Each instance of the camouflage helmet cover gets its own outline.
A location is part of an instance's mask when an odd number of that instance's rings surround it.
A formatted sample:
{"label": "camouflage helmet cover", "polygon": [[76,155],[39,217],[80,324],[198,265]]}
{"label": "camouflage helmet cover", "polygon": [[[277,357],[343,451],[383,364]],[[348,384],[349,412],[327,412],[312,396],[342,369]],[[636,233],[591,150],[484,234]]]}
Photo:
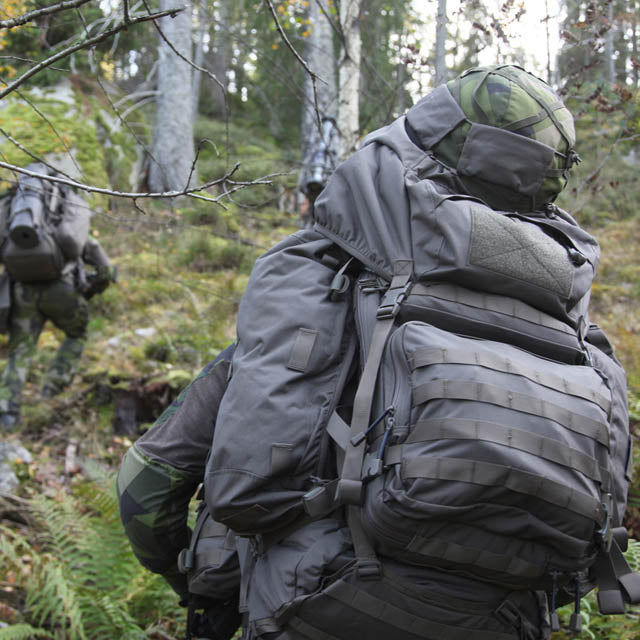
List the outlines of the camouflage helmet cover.
{"label": "camouflage helmet cover", "polygon": [[522,137],[539,142],[551,152],[548,156],[551,161],[541,173],[535,194],[514,193],[513,188],[504,187],[499,175],[478,177],[459,171],[460,178],[470,194],[481,198],[496,209],[532,210],[554,200],[566,185],[568,171],[579,159],[573,148],[575,144],[575,129],[572,115],[551,88],[545,82],[521,68],[513,65],[498,65],[470,69],[445,85],[467,118],[433,147],[434,154],[442,162],[453,169],[460,169],[460,159],[469,134],[475,123],[515,134],[521,137],[495,135],[493,140],[508,140],[510,146],[522,144],[521,154],[529,154]]}

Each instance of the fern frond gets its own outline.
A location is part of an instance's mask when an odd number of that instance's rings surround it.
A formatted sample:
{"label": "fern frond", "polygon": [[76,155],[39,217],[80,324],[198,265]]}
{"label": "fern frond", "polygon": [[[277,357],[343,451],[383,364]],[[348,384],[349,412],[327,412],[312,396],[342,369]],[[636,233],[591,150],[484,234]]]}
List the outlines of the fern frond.
{"label": "fern frond", "polygon": [[55,638],[52,634],[45,629],[35,628],[28,624],[23,623],[19,624],[15,624],[8,627],[0,628],[0,640],[31,640],[34,638]]}

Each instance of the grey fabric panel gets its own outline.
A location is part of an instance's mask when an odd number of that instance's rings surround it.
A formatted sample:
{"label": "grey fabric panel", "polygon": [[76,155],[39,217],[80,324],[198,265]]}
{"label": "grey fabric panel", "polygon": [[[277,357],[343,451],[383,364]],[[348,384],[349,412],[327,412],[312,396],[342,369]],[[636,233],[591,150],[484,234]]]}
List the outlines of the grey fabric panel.
{"label": "grey fabric panel", "polygon": [[525,377],[539,384],[550,388],[562,390],[564,393],[594,402],[608,415],[611,405],[610,398],[605,396],[594,389],[575,383],[570,379],[548,371],[544,371],[527,366],[523,366],[521,362],[494,352],[477,352],[466,350],[436,349],[425,347],[415,351],[410,355],[409,364],[412,369],[441,363],[475,365],[511,374]]}
{"label": "grey fabric panel", "polygon": [[606,422],[597,420],[572,412],[564,407],[542,400],[538,397],[517,393],[493,385],[459,380],[436,380],[421,385],[414,390],[413,395],[414,404],[421,404],[439,398],[462,400],[468,400],[500,406],[550,419],[561,424],[569,430],[585,435],[596,440],[605,446],[609,447],[609,436]]}
{"label": "grey fabric panel", "polygon": [[271,447],[271,461],[270,476],[276,476],[292,466],[294,451],[294,445],[287,443],[274,443]]}
{"label": "grey fabric panel", "polygon": [[459,459],[427,457],[415,457],[403,461],[401,467],[402,479],[422,478],[503,487],[518,493],[533,496],[576,513],[593,519],[597,522],[602,522],[603,514],[601,502],[588,495],[579,493],[573,489],[548,480],[543,477],[498,464]]}
{"label": "grey fabric panel", "polygon": [[295,598],[306,596],[316,591],[324,577],[341,568],[353,557],[347,532],[337,520],[329,518],[312,522],[291,533],[279,544],[272,547],[256,557],[256,565],[251,577],[248,601],[251,621],[273,617],[276,612],[285,617],[285,609],[296,608]]}
{"label": "grey fabric panel", "polygon": [[[572,246],[589,259],[587,263],[574,268],[574,285],[568,298],[560,298],[558,290],[566,291],[566,275],[549,274],[550,281],[562,284],[561,288],[545,290],[533,284],[525,287],[519,278],[488,277],[494,272],[469,263],[470,208],[485,208],[481,202],[468,196],[458,176],[441,165],[412,142],[406,132],[404,116],[392,124],[368,136],[360,149],[336,170],[316,202],[314,212],[317,230],[334,241],[376,273],[391,281],[393,260],[413,257],[418,278],[424,281],[451,282],[489,293],[515,297],[565,322],[575,323],[577,316],[586,314],[586,306],[574,315],[572,311],[588,292],[599,257],[598,243],[563,211],[550,216],[532,215],[529,224],[552,226],[559,242]],[[460,118],[457,106],[446,114],[432,110],[442,97],[450,100],[446,87],[442,87],[410,109],[407,121],[428,142],[439,137],[441,129],[447,129]],[[513,163],[509,158],[508,173],[520,166],[518,179],[525,190],[533,188],[526,184],[529,169],[520,162],[529,162],[529,156],[521,154]],[[538,156],[530,156],[537,173],[542,159]],[[476,135],[478,143],[484,143],[484,131],[481,127]],[[501,133],[499,129],[490,128],[492,135]],[[472,164],[469,170],[481,170]],[[517,135],[502,131],[505,136]]]}
{"label": "grey fabric panel", "polygon": [[443,139],[447,134],[468,119],[445,85],[440,85],[424,97],[406,113],[406,118],[418,137],[424,149],[430,149]]}
{"label": "grey fabric panel", "polygon": [[555,154],[553,149],[535,140],[492,126],[473,123],[466,139],[458,161],[457,170],[460,175],[483,179],[491,183],[502,185],[525,195],[534,196],[538,191],[546,172],[550,167]]}
{"label": "grey fabric panel", "polygon": [[[406,187],[410,200],[412,237],[414,246],[415,270],[421,282],[448,282],[489,294],[511,297],[520,300],[565,323],[576,326],[575,308],[588,294],[598,256],[597,245],[593,239],[585,238],[582,231],[559,219],[552,221],[542,217],[509,215],[493,210],[474,200],[453,195],[445,196],[429,180],[419,180],[408,173]],[[526,257],[535,270],[532,274],[526,272],[494,237],[495,228],[509,240],[512,254]],[[581,265],[572,264],[564,244],[576,246],[588,260]],[[527,255],[540,247],[554,258],[546,264],[535,264],[535,255]],[[473,222],[474,215],[483,222],[489,220],[487,229]],[[562,243],[552,239],[550,234],[563,239]],[[583,316],[587,310],[584,304],[579,310]],[[543,232],[542,228],[549,228],[549,234]]]}
{"label": "grey fabric panel", "polygon": [[568,334],[575,335],[575,331],[568,325],[526,303],[515,298],[489,294],[485,292],[476,291],[445,283],[434,283],[426,286],[418,282],[411,291],[411,296],[432,296],[482,309],[499,313]]}
{"label": "grey fabric panel", "polygon": [[545,565],[532,563],[511,555],[503,555],[483,549],[460,545],[446,540],[433,537],[427,539],[416,535],[408,546],[408,550],[420,555],[430,556],[457,564],[468,564],[503,573],[514,574],[534,578],[544,575],[546,569]]}
{"label": "grey fabric panel", "polygon": [[[492,442],[504,446],[511,447],[534,454],[541,458],[579,471],[596,482],[603,483],[603,490],[608,490],[609,480],[609,472],[592,457],[576,449],[566,446],[554,439],[543,437],[533,433],[500,424],[468,419],[432,419],[420,421],[414,425],[406,442],[407,444],[432,440],[457,439]],[[386,456],[384,460],[391,464],[391,459]]]}
{"label": "grey fabric panel", "polygon": [[342,580],[334,583],[327,588],[326,594],[353,609],[405,632],[423,638],[443,637],[449,640],[467,640],[472,637],[476,640],[514,640],[514,636],[510,634],[505,634],[495,631],[485,631],[477,629],[471,629],[460,626],[455,627],[443,624],[414,615]]}
{"label": "grey fabric panel", "polygon": [[[349,373],[355,349],[355,339],[350,296],[332,302],[328,294],[335,272],[321,261],[333,244],[310,229],[295,235],[256,261],[238,312],[238,343],[232,362],[233,374],[220,405],[217,427],[205,476],[205,496],[214,517],[239,533],[263,532],[282,526],[302,513],[302,497],[307,489],[309,476],[318,475],[320,443],[325,436],[324,428],[336,405]],[[301,326],[318,333],[304,373],[287,368],[297,331]],[[272,445],[277,443],[292,445],[290,458],[277,452],[272,469]]]}
{"label": "grey fabric panel", "polygon": [[563,298],[568,298],[572,292],[574,266],[564,248],[537,226],[524,223],[519,219],[499,215],[480,208],[471,208],[472,221],[471,242],[469,258],[470,263],[489,270],[495,273],[517,279],[554,292]]}
{"label": "grey fabric panel", "polygon": [[627,389],[627,381],[624,369],[616,360],[597,348],[589,345],[589,351],[595,367],[605,376],[612,393],[612,409],[610,415],[610,468],[612,480],[612,492],[615,498],[615,508],[617,520],[621,524],[627,500],[628,483],[631,479],[631,475],[628,469],[633,457],[633,447],[629,430],[629,419]]}
{"label": "grey fabric panel", "polygon": [[338,637],[320,630],[305,622],[297,617],[295,616],[288,621],[287,625],[304,636],[303,638],[311,640],[340,640]]}
{"label": "grey fabric panel", "polygon": [[296,336],[287,367],[304,373],[310,361],[313,348],[318,335],[318,331],[304,328],[298,328]]}

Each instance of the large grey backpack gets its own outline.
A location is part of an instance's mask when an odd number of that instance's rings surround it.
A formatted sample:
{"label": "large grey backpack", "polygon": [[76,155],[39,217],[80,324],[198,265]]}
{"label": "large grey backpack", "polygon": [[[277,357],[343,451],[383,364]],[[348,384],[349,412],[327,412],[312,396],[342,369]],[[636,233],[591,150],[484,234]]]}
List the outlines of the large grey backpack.
{"label": "large grey backpack", "polygon": [[[69,189],[53,182],[27,175],[22,175],[10,197],[2,221],[0,255],[8,273],[12,280],[20,282],[43,282],[57,280],[61,276],[65,263],[79,259],[88,237],[90,216],[90,210],[84,200]],[[47,176],[55,173],[43,164],[34,164],[27,167],[34,173]]]}
{"label": "large grey backpack", "polygon": [[[456,178],[413,140],[440,136],[423,108],[367,138],[361,150],[340,166],[315,204],[316,230],[297,233],[258,259],[239,310],[238,339],[229,387],[222,401],[205,479],[207,502],[213,517],[254,542],[254,557],[265,562],[282,550],[282,540],[329,516],[345,521],[355,551],[350,570],[321,576],[317,594],[333,585],[345,596],[337,608],[346,611],[360,601],[370,617],[391,597],[390,566],[412,568],[414,584],[436,585],[438,575],[461,579],[452,590],[465,595],[488,584],[506,594],[544,594],[552,612],[570,591],[577,600],[597,583],[602,612],[623,613],[626,602],[640,602],[640,576],[631,572],[622,555],[626,537],[622,522],[631,469],[625,374],[600,331],[592,327],[588,317],[589,294],[599,257],[598,244],[568,214],[551,205],[529,214],[497,210],[459,192]],[[414,637],[492,638],[488,623],[451,616],[440,620],[449,636],[426,623],[436,614],[412,610],[407,599],[388,603],[397,630],[373,637],[404,638],[401,619],[415,615]],[[340,625],[308,612],[320,629],[302,631],[302,637],[351,637]],[[292,609],[283,608],[263,629],[285,628]],[[516,605],[511,634],[524,633]]]}

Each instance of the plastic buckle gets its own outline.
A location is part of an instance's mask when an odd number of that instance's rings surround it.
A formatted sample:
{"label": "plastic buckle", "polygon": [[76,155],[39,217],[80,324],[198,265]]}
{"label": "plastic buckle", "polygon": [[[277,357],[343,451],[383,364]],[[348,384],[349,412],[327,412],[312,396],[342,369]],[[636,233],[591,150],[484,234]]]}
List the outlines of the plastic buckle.
{"label": "plastic buckle", "polygon": [[379,580],[382,575],[382,570],[381,563],[376,559],[361,559],[357,561],[356,568],[356,573],[359,579],[365,581]]}
{"label": "plastic buckle", "polygon": [[362,470],[362,478],[366,480],[370,479],[382,474],[384,467],[384,463],[382,459],[377,457],[370,453],[367,453],[364,458]]}
{"label": "plastic buckle", "polygon": [[605,500],[602,504],[604,515],[604,521],[601,528],[594,533],[598,544],[605,552],[609,552],[612,544],[614,531],[612,526],[613,522],[612,505],[612,494],[607,494],[603,496]]}
{"label": "plastic buckle", "polygon": [[494,613],[495,616],[518,629],[521,621],[521,615],[514,603],[508,600],[504,600],[497,608]]}
{"label": "plastic buckle", "polygon": [[[376,313],[376,318],[381,320],[393,318],[398,314],[401,305],[407,297],[410,289],[412,285],[411,280],[405,284],[400,292],[395,296],[391,302],[387,303],[383,300]],[[388,296],[392,291],[387,291]]]}
{"label": "plastic buckle", "polygon": [[178,571],[183,574],[186,574],[192,570],[194,566],[194,554],[190,549],[186,548],[181,550],[179,554],[177,559],[177,563]]}

